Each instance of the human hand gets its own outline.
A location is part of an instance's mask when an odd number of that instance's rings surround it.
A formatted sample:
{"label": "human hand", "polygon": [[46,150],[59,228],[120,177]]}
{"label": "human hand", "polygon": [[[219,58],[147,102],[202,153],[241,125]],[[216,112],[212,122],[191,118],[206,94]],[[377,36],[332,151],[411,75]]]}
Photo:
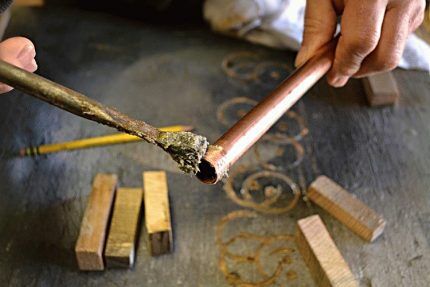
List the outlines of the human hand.
{"label": "human hand", "polygon": [[341,15],[341,34],[336,48],[334,61],[331,69],[327,75],[328,83],[335,87],[340,87],[345,85],[350,77],[362,77],[373,73],[391,70],[397,66],[400,60],[409,34],[419,27],[424,18],[425,0],[307,0],[305,15],[305,23],[302,46],[296,58],[296,66],[301,65],[314,55],[317,50],[331,40],[335,33],[337,25],[337,17]]}
{"label": "human hand", "polygon": [[[37,68],[37,64],[35,60],[35,54],[36,56],[35,48],[33,44],[29,39],[22,37],[14,37],[5,40],[0,43],[0,59],[4,61],[19,67],[26,70],[30,72],[34,72]],[[13,89],[13,88],[5,84],[0,83],[0,93],[5,93]]]}

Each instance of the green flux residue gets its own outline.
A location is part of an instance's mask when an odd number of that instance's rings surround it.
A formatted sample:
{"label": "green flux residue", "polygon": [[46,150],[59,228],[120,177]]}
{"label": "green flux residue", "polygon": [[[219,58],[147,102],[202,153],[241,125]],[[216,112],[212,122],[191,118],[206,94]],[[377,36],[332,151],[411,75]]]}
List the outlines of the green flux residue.
{"label": "green flux residue", "polygon": [[172,158],[178,163],[180,169],[186,173],[191,173],[196,174],[199,170],[199,165],[202,159],[206,152],[209,143],[205,137],[189,132],[160,132],[157,142],[165,151],[169,153]]}

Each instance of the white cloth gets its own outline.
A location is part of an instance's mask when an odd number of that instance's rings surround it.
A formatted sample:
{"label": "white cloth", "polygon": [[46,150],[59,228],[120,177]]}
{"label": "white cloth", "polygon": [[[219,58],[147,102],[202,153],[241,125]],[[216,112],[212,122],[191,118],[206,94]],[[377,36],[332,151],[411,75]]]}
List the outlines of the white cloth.
{"label": "white cloth", "polygon": [[[306,0],[206,0],[204,6],[204,17],[210,24],[213,30],[246,39],[251,42],[264,45],[275,48],[282,49],[288,48],[297,51],[301,45],[304,23],[304,16]],[[414,34],[410,34],[399,67],[406,69],[430,70],[430,46],[424,41]]]}

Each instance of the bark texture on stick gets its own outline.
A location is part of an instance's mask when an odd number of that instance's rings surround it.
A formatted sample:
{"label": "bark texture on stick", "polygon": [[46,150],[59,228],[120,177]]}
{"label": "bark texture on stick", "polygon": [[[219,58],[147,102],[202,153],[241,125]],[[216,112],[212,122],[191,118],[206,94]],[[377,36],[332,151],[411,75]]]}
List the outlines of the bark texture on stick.
{"label": "bark texture on stick", "polygon": [[180,169],[188,173],[196,173],[200,162],[207,149],[208,143],[205,137],[188,132],[163,132],[143,121],[133,119],[113,108],[108,107],[77,92],[40,76],[26,71],[17,67],[0,60],[0,81],[9,85],[21,91],[81,117],[115,128],[120,131],[128,133],[139,137],[150,143],[157,145],[170,154],[173,159],[178,163]]}

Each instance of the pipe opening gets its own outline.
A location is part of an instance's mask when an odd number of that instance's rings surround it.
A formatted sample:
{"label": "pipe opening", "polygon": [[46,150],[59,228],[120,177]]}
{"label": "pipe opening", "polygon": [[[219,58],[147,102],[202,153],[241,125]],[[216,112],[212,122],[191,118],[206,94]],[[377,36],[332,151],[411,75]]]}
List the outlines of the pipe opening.
{"label": "pipe opening", "polygon": [[204,159],[203,158],[199,165],[199,171],[196,175],[198,179],[204,183],[209,184],[215,184],[218,180],[218,178],[217,173],[215,168],[211,163]]}

